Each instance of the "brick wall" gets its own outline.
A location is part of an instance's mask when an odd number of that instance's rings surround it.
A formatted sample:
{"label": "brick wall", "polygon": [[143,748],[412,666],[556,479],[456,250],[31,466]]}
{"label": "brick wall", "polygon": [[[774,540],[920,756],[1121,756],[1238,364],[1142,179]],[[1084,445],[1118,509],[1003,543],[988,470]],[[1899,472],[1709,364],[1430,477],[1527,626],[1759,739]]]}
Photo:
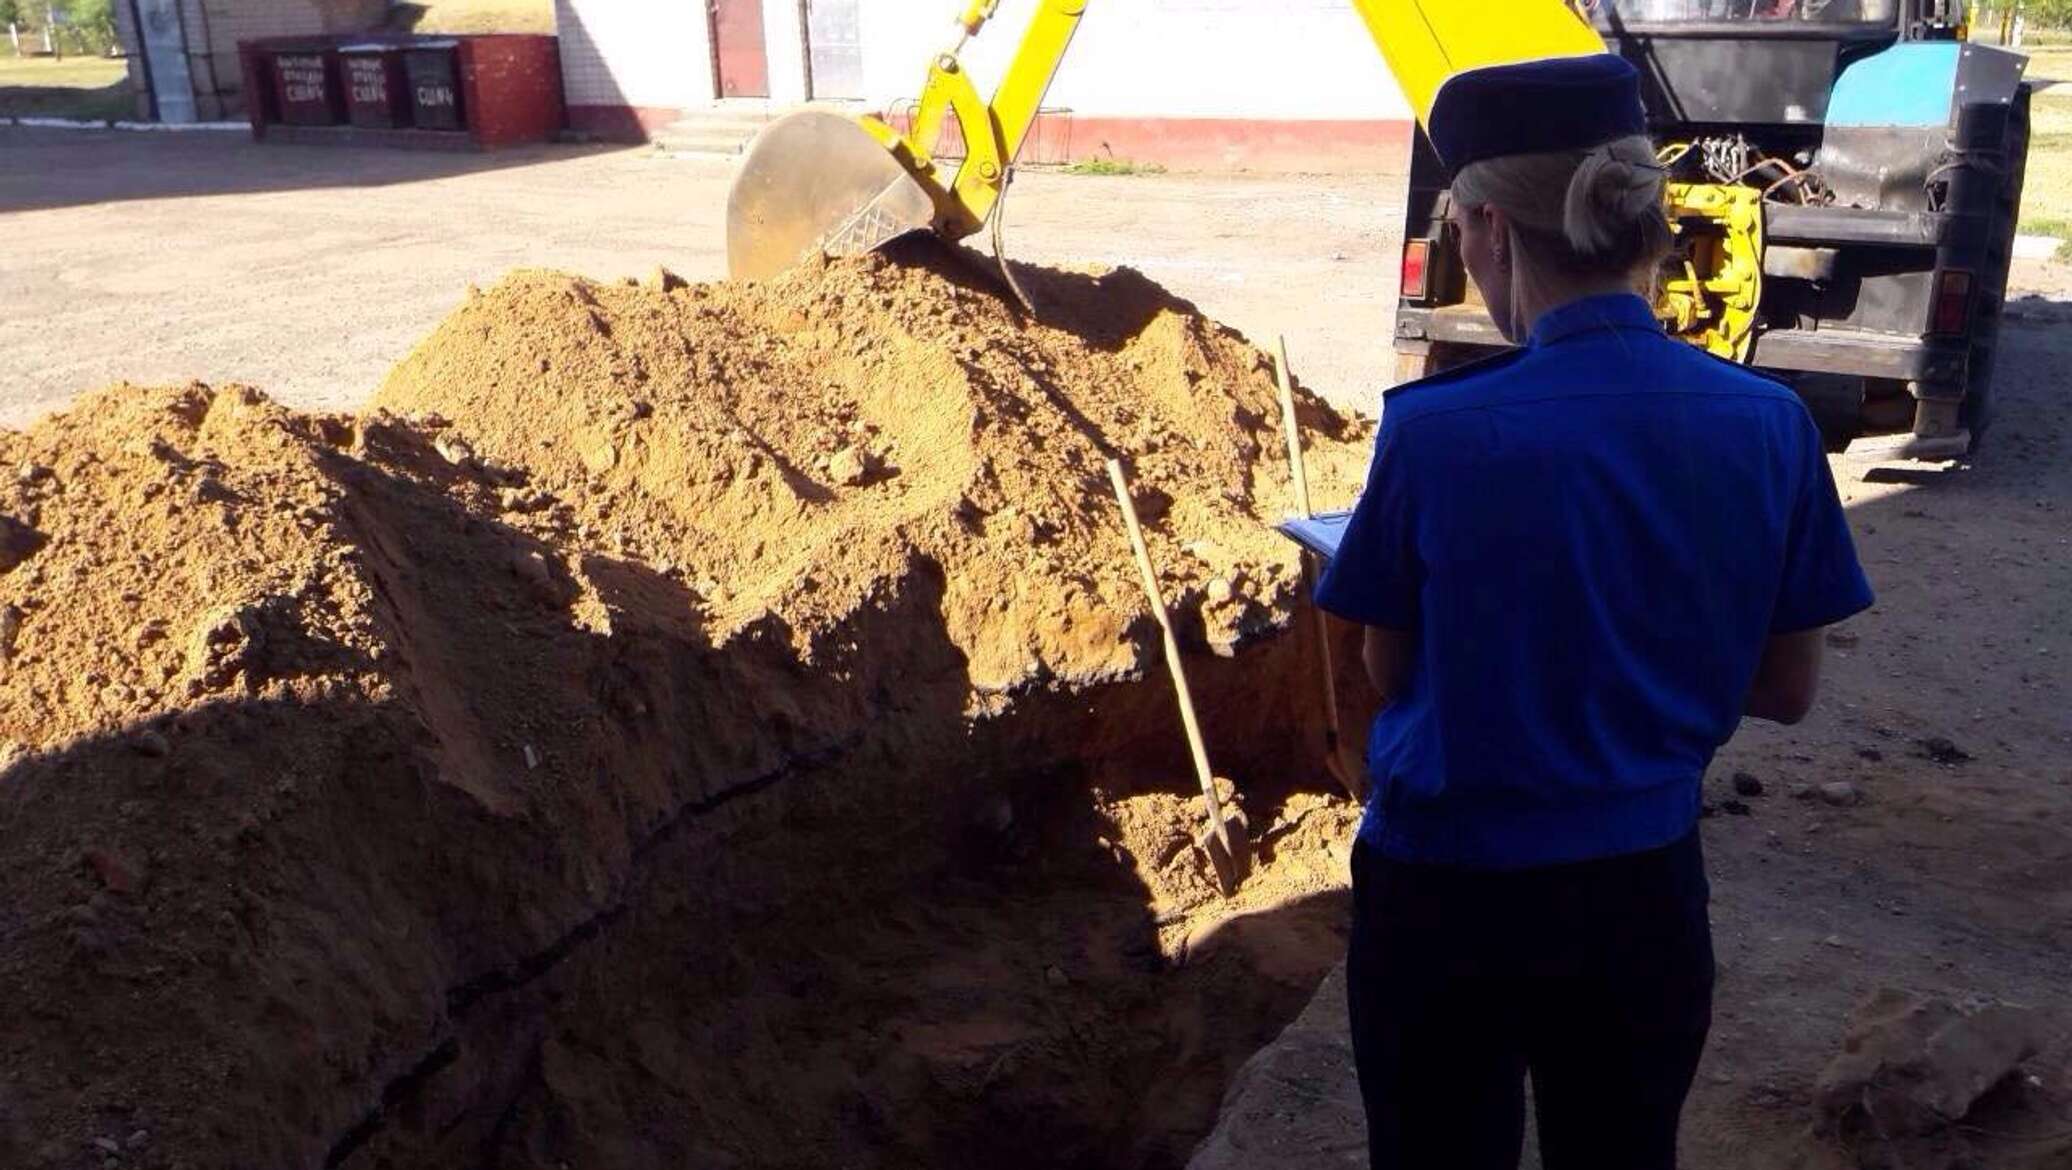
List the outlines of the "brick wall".
{"label": "brick wall", "polygon": [[[388,0],[180,0],[180,15],[188,47],[189,65],[197,97],[198,116],[205,120],[241,117],[244,112],[243,83],[237,51],[237,42],[258,37],[372,30],[381,27],[387,18]],[[143,97],[141,69],[133,60],[142,50],[130,25],[127,3],[115,6],[119,34],[132,57],[132,79],[140,91],[140,115],[149,109],[148,97]]]}
{"label": "brick wall", "polygon": [[461,50],[462,83],[467,92],[465,107],[475,141],[488,148],[551,140],[562,130],[566,120],[562,77],[555,38],[543,36],[485,36],[464,38]]}

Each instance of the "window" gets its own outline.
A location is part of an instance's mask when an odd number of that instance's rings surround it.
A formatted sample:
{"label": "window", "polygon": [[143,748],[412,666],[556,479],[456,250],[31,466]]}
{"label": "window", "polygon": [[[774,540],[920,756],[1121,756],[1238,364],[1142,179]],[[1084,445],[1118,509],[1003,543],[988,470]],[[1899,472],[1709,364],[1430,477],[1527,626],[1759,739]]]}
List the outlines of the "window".
{"label": "window", "polygon": [[1610,19],[1637,24],[1748,22],[1756,24],[1785,23],[1841,24],[1892,24],[1897,12],[1897,0],[1590,0],[1588,6],[1602,21]]}

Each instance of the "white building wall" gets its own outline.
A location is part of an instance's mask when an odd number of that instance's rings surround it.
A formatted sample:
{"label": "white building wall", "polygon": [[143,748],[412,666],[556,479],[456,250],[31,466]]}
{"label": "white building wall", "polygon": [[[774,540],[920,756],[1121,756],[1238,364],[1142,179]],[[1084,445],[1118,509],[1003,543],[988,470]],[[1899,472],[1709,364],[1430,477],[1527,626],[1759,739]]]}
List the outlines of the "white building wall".
{"label": "white building wall", "polygon": [[[683,108],[709,103],[715,96],[707,18],[703,0],[555,0],[556,17],[567,102],[571,105]],[[766,9],[782,7],[780,0],[771,0]]]}
{"label": "white building wall", "polygon": [[[1254,119],[1405,119],[1410,114],[1349,0],[1090,0],[1088,13],[1046,103],[1084,116],[1231,117]],[[686,107],[709,103],[715,96],[705,5],[699,0],[555,0],[569,100],[574,105]],[[931,55],[950,45],[961,0],[859,0],[865,98],[876,109],[916,98]],[[797,0],[764,0],[764,21],[772,100],[791,103],[807,96],[803,33]],[[964,58],[983,94],[998,82],[1038,0],[1003,0],[998,16],[967,50]]]}
{"label": "white building wall", "polygon": [[794,103],[807,100],[806,40],[802,6],[794,0],[764,0],[763,8],[766,56],[769,72],[770,97],[773,102]]}
{"label": "white building wall", "polygon": [[[1085,116],[1228,117],[1252,119],[1408,119],[1409,110],[1350,0],[1090,0],[1088,11],[1045,104]],[[917,97],[930,57],[954,41],[957,0],[860,0],[865,84],[870,104],[880,108]],[[988,93],[1005,70],[1038,0],[1004,0],[995,19],[965,52],[964,59],[982,93]],[[782,0],[766,0],[766,11],[789,6]]]}

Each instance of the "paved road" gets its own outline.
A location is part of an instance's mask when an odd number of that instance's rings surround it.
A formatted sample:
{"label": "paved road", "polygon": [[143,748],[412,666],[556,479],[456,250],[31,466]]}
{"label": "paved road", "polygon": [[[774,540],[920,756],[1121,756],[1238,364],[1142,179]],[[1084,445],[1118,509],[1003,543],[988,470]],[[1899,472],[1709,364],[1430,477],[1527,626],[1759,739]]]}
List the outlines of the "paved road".
{"label": "paved road", "polygon": [[[660,262],[695,280],[723,274],[722,221],[730,164],[663,158],[648,151],[550,147],[472,156],[258,145],[240,135],[83,133],[0,128],[0,306],[0,423],[18,423],[111,381],[245,381],[299,406],[352,407],[454,306],[469,282],[487,283],[513,267],[553,267],[605,278],[643,274]],[[1008,244],[1014,256],[1055,264],[1132,264],[1257,338],[1285,330],[1303,378],[1344,400],[1364,400],[1387,379],[1397,230],[1391,221],[1400,181],[1347,179],[1243,179],[1172,176],[1092,177],[1029,173],[1012,190]]]}

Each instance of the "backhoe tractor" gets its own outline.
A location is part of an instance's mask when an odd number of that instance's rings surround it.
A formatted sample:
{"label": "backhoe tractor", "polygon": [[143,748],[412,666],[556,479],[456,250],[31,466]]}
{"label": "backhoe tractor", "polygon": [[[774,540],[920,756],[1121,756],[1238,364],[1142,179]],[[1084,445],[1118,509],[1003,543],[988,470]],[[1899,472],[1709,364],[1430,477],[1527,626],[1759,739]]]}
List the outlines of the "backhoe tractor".
{"label": "backhoe tractor", "polygon": [[[1667,199],[1680,246],[1658,276],[1657,312],[1671,331],[1721,357],[1753,364],[1791,382],[1809,405],[1831,447],[1895,458],[1950,459],[1969,454],[1990,424],[1991,386],[2028,145],[2030,97],[2019,54],[1968,43],[1957,0],[1605,0],[1586,9],[1608,46],[1641,69],[1651,129],[1670,177]],[[1461,266],[1443,169],[1421,131],[1412,152],[1395,338],[1399,378],[1416,377],[1478,356],[1504,344]]]}
{"label": "backhoe tractor", "polygon": [[[1956,0],[1350,0],[1416,117],[1395,335],[1399,377],[1421,376],[1504,344],[1461,269],[1442,169],[1422,128],[1440,85],[1461,70],[1540,57],[1618,51],[1643,69],[1650,120],[1671,178],[1667,196],[1680,247],[1659,276],[1658,312],[1672,332],[1726,359],[1753,363],[1791,378],[1834,446],[1874,443],[1901,457],[1961,457],[1982,434],[2027,146],[2029,101],[2022,56],[1966,43]],[[933,58],[909,124],[808,109],[777,120],[752,145],[728,197],[728,267],[736,279],[766,279],[812,254],[855,255],[915,231],[961,240],[991,225],[996,256],[1014,162],[1092,0],[1042,0],[993,95],[984,98],[961,62],[961,51],[994,14],[999,0],[966,0],[947,48]],[[954,160],[941,147],[952,118],[964,145]]]}

